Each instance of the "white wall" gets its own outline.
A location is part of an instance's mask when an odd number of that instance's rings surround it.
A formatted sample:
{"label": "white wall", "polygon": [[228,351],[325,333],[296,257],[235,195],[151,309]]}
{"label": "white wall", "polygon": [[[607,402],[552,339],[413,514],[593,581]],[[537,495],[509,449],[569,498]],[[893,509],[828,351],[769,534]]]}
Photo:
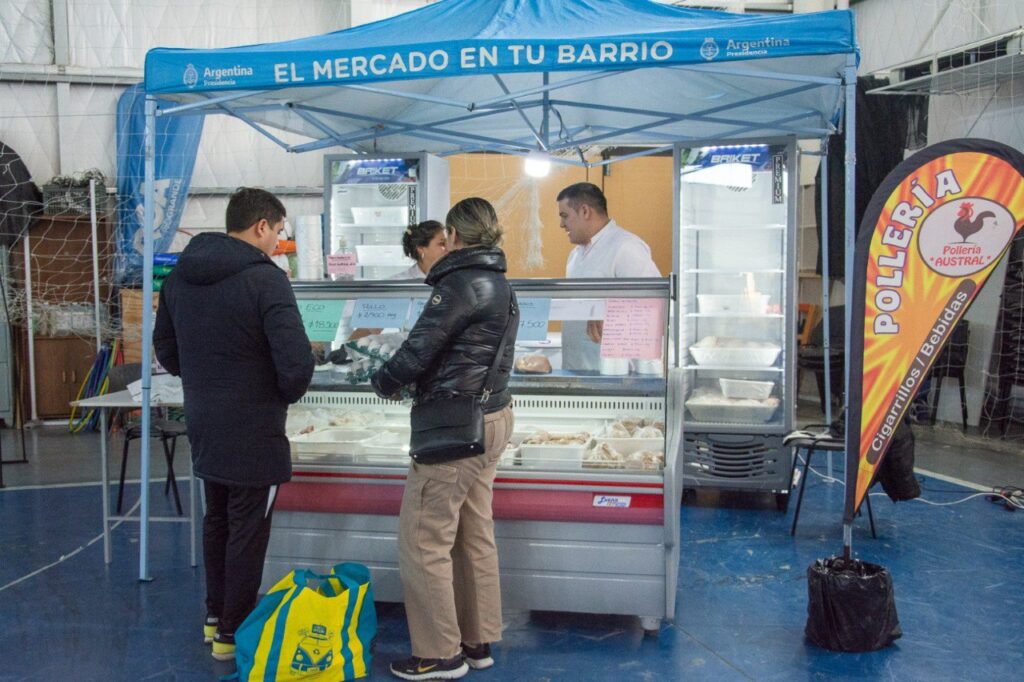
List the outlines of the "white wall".
{"label": "white wall", "polygon": [[[349,0],[169,0],[142,2],[135,0],[0,0],[0,139],[21,154],[38,185],[54,176],[98,168],[108,177],[108,187],[116,183],[116,102],[125,85],[101,84],[101,79],[117,76],[140,81],[146,50],[158,46],[207,48],[290,39],[343,29],[351,25]],[[208,117],[198,156],[193,186],[233,187],[244,184],[292,186],[322,184],[322,154],[290,155],[240,122],[220,117]],[[187,208],[183,227],[220,226],[224,200],[197,199]],[[46,81],[46,73],[52,74],[63,53],[68,70],[82,75],[80,82],[61,84]],[[376,12],[380,19],[402,2],[353,1],[361,16]],[[67,23],[63,29],[51,5],[67,5]]]}
{"label": "white wall", "polygon": [[[862,75],[906,62],[924,59],[934,53],[951,49],[1024,26],[1024,0],[863,0],[852,5],[856,13],[858,41],[862,52],[860,71]],[[963,137],[987,138],[1024,150],[1024,72],[991,87],[980,88],[968,79],[963,80],[957,94],[932,96],[929,101],[928,144]],[[1005,270],[1003,265],[996,269],[964,318],[971,323],[971,341],[966,378],[969,423],[978,424]],[[946,380],[938,419],[956,422],[960,420],[959,398],[953,380]]]}

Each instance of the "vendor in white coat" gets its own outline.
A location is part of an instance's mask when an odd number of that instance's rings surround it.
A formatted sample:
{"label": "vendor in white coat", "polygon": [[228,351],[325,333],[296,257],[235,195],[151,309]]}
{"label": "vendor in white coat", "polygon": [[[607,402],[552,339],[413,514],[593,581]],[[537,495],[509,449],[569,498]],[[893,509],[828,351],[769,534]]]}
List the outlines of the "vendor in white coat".
{"label": "vendor in white coat", "polygon": [[389,278],[395,280],[424,280],[427,274],[436,262],[447,253],[445,228],[443,224],[435,220],[427,220],[410,227],[404,232],[402,240],[403,250],[406,256],[415,261],[408,269]]}
{"label": "vendor in white coat", "polygon": [[[606,198],[600,188],[591,183],[583,182],[565,187],[557,196],[560,225],[567,233],[571,243],[576,245],[569,255],[566,268],[566,278],[617,278],[662,277],[652,258],[650,247],[636,235],[622,228],[609,218]],[[563,368],[577,371],[584,370],[595,371],[600,369],[600,347],[602,322],[594,321],[564,321],[562,338]]]}

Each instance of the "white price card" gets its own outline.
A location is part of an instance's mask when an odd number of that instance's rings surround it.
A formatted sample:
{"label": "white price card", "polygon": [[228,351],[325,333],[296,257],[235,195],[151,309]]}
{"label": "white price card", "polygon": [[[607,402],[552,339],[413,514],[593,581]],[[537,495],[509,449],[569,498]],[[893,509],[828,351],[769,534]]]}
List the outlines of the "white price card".
{"label": "white price card", "polygon": [[344,310],[346,301],[338,300],[318,300],[298,299],[297,304],[307,335],[312,342],[334,341]]}
{"label": "white price card", "polygon": [[355,308],[349,325],[354,329],[367,328],[400,328],[405,322],[410,302],[408,298],[361,298],[356,300]]}
{"label": "white price card", "polygon": [[551,305],[551,298],[524,298],[518,300],[520,312],[518,331],[516,341],[541,341],[547,338],[548,323]]}

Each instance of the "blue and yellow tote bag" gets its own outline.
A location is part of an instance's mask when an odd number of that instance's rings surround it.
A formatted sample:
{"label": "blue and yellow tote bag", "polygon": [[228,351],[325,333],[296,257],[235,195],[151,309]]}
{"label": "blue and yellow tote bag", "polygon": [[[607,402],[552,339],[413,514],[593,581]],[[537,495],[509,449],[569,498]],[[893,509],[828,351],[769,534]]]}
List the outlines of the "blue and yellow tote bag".
{"label": "blue and yellow tote bag", "polygon": [[235,633],[238,678],[244,682],[299,681],[336,682],[364,677],[370,673],[372,655],[371,648],[377,625],[369,571],[366,566],[354,563],[342,563],[335,566],[329,575],[319,575],[306,570],[294,570],[278,582],[263,598]]}

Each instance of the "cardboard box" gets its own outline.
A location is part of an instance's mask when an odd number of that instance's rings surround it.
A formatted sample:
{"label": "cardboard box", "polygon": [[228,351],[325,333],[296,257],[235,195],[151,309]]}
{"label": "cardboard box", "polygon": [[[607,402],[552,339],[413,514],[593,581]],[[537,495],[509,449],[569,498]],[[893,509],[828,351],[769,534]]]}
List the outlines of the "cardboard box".
{"label": "cardboard box", "polygon": [[[142,294],[142,290],[133,289],[121,289],[120,294],[121,312],[122,346],[126,363],[141,362]],[[158,305],[159,294],[154,292],[151,303],[155,322],[155,315]]]}

